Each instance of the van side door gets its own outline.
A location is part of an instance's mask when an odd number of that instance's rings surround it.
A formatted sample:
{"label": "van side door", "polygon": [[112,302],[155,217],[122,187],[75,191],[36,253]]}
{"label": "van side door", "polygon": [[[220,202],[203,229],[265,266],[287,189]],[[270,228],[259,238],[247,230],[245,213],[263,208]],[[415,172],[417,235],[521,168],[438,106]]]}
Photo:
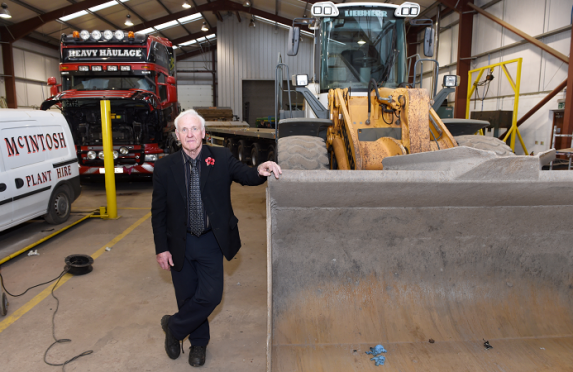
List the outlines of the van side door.
{"label": "van side door", "polygon": [[5,168],[3,158],[6,156],[5,145],[3,140],[0,144],[0,217],[0,230],[2,230],[12,222],[13,218],[13,205],[12,201],[15,190],[15,185],[11,181],[13,177]]}

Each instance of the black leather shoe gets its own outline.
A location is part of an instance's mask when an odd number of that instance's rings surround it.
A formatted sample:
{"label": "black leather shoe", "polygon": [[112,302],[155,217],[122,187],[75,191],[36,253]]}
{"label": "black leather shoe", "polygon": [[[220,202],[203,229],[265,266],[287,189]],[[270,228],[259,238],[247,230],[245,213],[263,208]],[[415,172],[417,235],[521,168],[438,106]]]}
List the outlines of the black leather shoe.
{"label": "black leather shoe", "polygon": [[161,325],[166,335],[165,342],[165,350],[170,359],[177,359],[180,355],[180,341],[174,338],[168,326],[170,315],[164,315],[161,320]]}
{"label": "black leather shoe", "polygon": [[191,346],[189,356],[189,364],[194,367],[199,367],[204,365],[205,364],[206,354],[206,346]]}

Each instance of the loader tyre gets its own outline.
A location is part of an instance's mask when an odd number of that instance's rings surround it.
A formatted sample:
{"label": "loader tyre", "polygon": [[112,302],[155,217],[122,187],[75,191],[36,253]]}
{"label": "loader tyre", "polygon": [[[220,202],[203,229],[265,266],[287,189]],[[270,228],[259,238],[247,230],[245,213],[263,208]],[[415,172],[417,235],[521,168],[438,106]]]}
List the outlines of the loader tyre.
{"label": "loader tyre", "polygon": [[289,136],[278,140],[278,162],[282,169],[307,170],[325,170],[329,169],[329,158],[325,142],[321,137],[303,136]]}
{"label": "loader tyre", "polygon": [[491,151],[495,152],[498,156],[513,156],[515,155],[510,147],[504,142],[494,137],[490,137],[479,135],[462,135],[460,136],[455,136],[454,138],[457,142],[459,146],[464,146],[484,150]]}

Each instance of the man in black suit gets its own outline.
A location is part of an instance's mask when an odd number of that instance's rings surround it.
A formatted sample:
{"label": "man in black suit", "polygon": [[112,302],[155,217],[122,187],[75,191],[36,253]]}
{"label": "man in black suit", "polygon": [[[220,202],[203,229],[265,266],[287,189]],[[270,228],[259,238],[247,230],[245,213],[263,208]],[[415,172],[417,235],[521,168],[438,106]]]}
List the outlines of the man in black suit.
{"label": "man in black suit", "polygon": [[176,134],[182,146],[181,150],[156,162],[153,176],[152,221],[157,261],[162,269],[171,271],[179,311],[173,315],[165,315],[160,322],[166,334],[165,349],[171,359],[179,358],[181,340],[188,336],[192,345],[189,355],[189,363],[195,367],[205,364],[206,348],[210,338],[208,317],[221,301],[223,289],[223,256],[229,261],[235,256],[241,245],[237,223],[231,204],[230,187],[232,182],[254,186],[262,184],[272,172],[277,179],[282,170],[276,163],[269,161],[251,169],[234,158],[229,150],[225,148],[202,146],[202,140],[205,136],[205,120],[193,110],[187,110],[175,119]]}

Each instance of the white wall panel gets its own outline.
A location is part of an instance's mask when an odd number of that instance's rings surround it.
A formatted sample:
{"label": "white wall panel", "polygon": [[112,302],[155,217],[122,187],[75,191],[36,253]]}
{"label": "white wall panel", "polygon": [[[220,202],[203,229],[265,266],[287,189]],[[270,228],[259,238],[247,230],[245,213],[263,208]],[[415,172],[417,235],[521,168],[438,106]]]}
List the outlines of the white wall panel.
{"label": "white wall panel", "polygon": [[43,80],[47,80],[46,76],[47,74],[45,70],[45,57],[26,51],[24,51],[25,71],[25,78],[32,79],[41,81]]}
{"label": "white wall panel", "polygon": [[243,18],[240,24],[234,16],[217,23],[218,99],[218,106],[232,107],[234,115],[242,116],[242,80],[274,80],[278,54],[282,55],[283,62],[289,66],[290,74],[308,74],[312,77],[312,54],[313,40],[308,37],[303,37],[297,57],[290,57],[286,56],[288,31],[279,27],[276,34],[274,26],[257,20],[255,28],[248,27],[249,21]]}
{"label": "white wall panel", "polygon": [[571,10],[573,3],[571,0],[546,0],[547,4],[547,21],[545,27],[545,31],[549,31],[557,29],[571,24]]}
{"label": "white wall panel", "polygon": [[[546,3],[545,1],[534,1],[530,0],[522,1],[504,1],[501,3],[505,4],[505,9],[504,16],[502,19],[518,29],[530,35],[538,35],[544,33],[544,23]],[[511,32],[504,29],[504,37],[502,43],[506,45],[523,40],[522,38]]]}
{"label": "white wall panel", "polygon": [[[472,46],[472,55],[479,54],[502,46],[501,42],[502,28],[500,25],[485,17],[480,15],[475,15],[473,21]],[[506,1],[502,1],[486,9],[486,11],[503,20],[503,5]]]}
{"label": "white wall panel", "polygon": [[191,109],[194,107],[208,107],[212,106],[213,102],[212,98],[213,92],[212,85],[178,85],[178,100],[180,103],[182,108],[186,110]]}
{"label": "white wall panel", "polygon": [[23,106],[28,106],[27,85],[29,85],[25,83],[20,81],[16,81],[15,83],[16,89],[16,97],[18,105],[18,107]]}
{"label": "white wall panel", "polygon": [[[544,64],[543,63],[541,85],[540,90],[543,91],[555,89],[560,83],[567,79],[568,73],[568,64],[545,52],[542,52]],[[570,46],[570,41],[571,33],[561,33],[543,39],[542,41],[555,49],[566,55],[570,54],[567,50]]]}
{"label": "white wall panel", "polygon": [[14,48],[13,47],[14,69],[14,73],[16,77],[20,77],[24,78],[26,77],[25,64],[24,51],[20,49]]}
{"label": "white wall panel", "polygon": [[439,46],[438,61],[440,66],[446,65],[451,63],[452,45],[452,29],[448,29],[440,34],[439,41]]}

